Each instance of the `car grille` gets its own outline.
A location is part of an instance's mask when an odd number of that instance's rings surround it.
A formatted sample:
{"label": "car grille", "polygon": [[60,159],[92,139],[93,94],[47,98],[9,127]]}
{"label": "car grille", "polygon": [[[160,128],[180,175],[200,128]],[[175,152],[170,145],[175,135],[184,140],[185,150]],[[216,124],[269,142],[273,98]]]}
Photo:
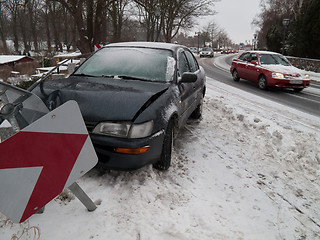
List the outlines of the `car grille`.
{"label": "car grille", "polygon": [[298,78],[302,76],[299,74],[288,74],[286,75],[294,78]]}

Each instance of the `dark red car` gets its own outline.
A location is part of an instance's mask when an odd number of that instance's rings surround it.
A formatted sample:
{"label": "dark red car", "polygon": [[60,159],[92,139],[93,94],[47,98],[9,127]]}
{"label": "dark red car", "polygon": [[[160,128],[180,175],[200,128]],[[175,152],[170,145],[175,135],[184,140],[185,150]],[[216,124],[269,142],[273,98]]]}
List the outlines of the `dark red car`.
{"label": "dark red car", "polygon": [[232,74],[234,81],[239,81],[240,78],[254,82],[258,83],[259,89],[267,89],[268,87],[291,88],[296,92],[299,92],[310,85],[309,75],[302,70],[295,67],[282,55],[274,52],[264,51],[247,51],[240,55],[240,57],[233,60],[230,70]]}

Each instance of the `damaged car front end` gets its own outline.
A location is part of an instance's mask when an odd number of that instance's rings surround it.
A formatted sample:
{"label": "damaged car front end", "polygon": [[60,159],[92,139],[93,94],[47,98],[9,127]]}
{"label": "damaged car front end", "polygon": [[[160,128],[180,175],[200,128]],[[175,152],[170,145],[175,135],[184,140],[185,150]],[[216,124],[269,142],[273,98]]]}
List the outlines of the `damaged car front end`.
{"label": "damaged car front end", "polygon": [[[199,119],[201,107],[205,91],[205,76],[203,70],[198,65],[191,52],[185,47],[173,44],[141,43],[119,43],[109,45],[96,52],[73,73],[69,78],[42,82],[32,90],[49,106],[56,106],[69,100],[74,100],[78,103],[99,159],[100,164],[110,169],[119,169],[124,170],[140,168],[145,165],[150,164],[161,170],[166,170],[170,167],[173,136],[174,129],[179,129],[193,113]],[[178,69],[181,60],[188,71]],[[192,62],[188,63],[188,56]],[[193,69],[188,65],[192,65]]]}

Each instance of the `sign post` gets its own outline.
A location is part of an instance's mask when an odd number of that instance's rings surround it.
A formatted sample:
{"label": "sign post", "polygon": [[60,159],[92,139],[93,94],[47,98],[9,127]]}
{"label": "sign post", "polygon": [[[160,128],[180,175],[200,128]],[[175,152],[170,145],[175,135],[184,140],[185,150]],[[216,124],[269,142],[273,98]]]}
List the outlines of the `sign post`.
{"label": "sign post", "polygon": [[[8,120],[12,125],[17,124],[12,128],[19,132],[0,144],[0,211],[14,222],[23,222],[35,213],[63,191],[64,189],[69,187],[86,207],[89,211],[93,211],[96,207],[91,200],[75,182],[78,179],[96,165],[98,160],[79,108],[75,101],[70,101],[50,112],[43,111],[39,113],[43,103],[38,97],[21,89],[21,95],[18,90],[0,82],[0,124],[3,119]],[[19,131],[21,124],[28,125]],[[34,108],[27,104],[35,104]],[[34,114],[32,110],[36,110]]]}

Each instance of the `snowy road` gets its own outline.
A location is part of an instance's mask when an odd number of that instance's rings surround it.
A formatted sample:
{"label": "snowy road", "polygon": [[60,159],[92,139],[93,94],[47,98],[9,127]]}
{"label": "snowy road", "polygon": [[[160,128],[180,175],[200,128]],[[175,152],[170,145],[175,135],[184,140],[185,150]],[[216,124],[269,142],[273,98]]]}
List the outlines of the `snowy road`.
{"label": "snowy road", "polygon": [[[231,75],[229,70],[232,59],[237,56],[236,54],[226,55],[217,54],[213,59],[204,58],[198,59],[201,66],[205,69],[207,76],[229,85],[243,90],[264,98],[269,99],[287,106],[298,109],[301,111],[320,117],[320,85],[313,85],[299,93],[294,93],[289,89],[271,89],[267,91],[260,91],[256,84],[248,81],[242,80],[239,82],[234,82]],[[312,73],[313,78],[320,80],[320,73]]]}
{"label": "snowy road", "polygon": [[207,79],[208,89],[204,105],[204,113],[202,121],[189,123],[183,130],[174,147],[173,165],[166,173],[153,170],[151,166],[132,172],[103,171],[95,168],[77,182],[99,206],[95,212],[87,212],[82,204],[70,194],[64,194],[47,205],[44,214],[35,215],[21,225],[12,223],[0,214],[0,239],[11,239],[14,234],[22,239],[34,239],[34,235],[46,240],[65,239],[76,239],[163,240],[177,239],[228,240],[241,239],[245,240],[296,239],[320,239],[320,118],[312,116],[256,96],[211,79]]}

